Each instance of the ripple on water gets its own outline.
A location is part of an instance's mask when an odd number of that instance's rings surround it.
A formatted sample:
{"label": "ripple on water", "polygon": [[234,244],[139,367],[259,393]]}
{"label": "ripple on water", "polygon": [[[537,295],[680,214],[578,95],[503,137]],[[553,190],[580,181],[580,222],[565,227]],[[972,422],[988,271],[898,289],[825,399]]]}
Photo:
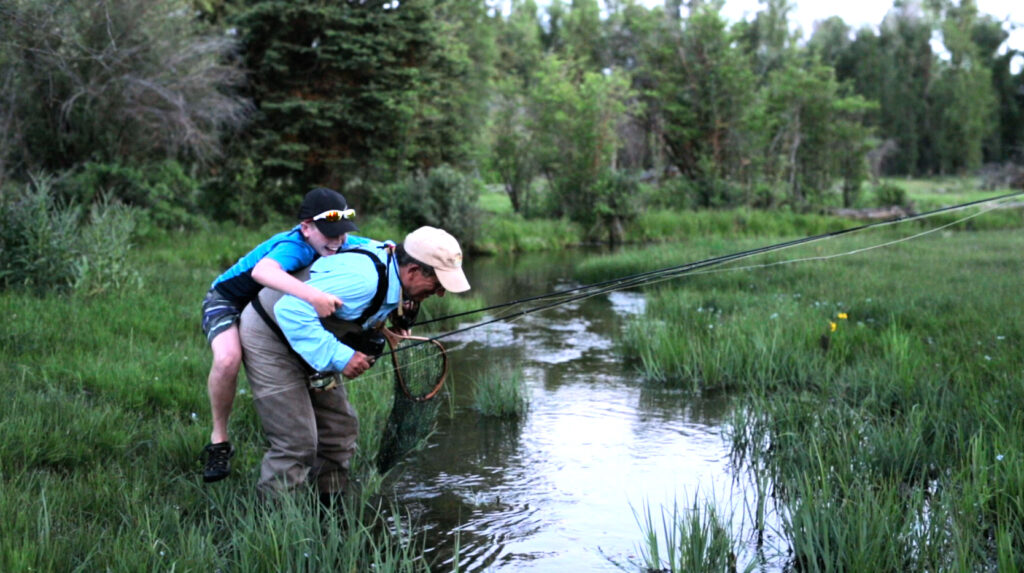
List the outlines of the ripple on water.
{"label": "ripple on water", "polygon": [[[403,502],[422,509],[430,557],[449,561],[457,541],[461,571],[615,571],[629,560],[643,537],[635,513],[652,507],[652,518],[660,523],[662,509],[693,504],[696,495],[717,500],[716,506],[727,509],[744,494],[730,491],[733,482],[729,473],[727,445],[720,435],[722,411],[693,405],[698,401],[679,395],[642,388],[627,376],[613,351],[607,306],[574,303],[453,335],[447,345],[462,348],[453,358],[460,382],[485,374],[496,364],[509,361],[519,367],[532,400],[525,419],[507,427],[482,421],[475,413],[460,410],[431,440],[438,446],[408,462],[398,487]],[[644,300],[640,293],[619,292],[606,295],[615,315],[643,312]]]}

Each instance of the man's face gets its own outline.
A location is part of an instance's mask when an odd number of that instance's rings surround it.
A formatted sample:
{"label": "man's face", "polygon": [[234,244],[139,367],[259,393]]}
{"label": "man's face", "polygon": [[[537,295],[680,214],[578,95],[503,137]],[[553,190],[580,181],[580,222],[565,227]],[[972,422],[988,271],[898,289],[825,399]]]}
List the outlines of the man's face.
{"label": "man's face", "polygon": [[425,273],[420,265],[409,265],[402,282],[406,300],[410,300],[417,303],[421,302],[432,295],[443,297],[446,291],[432,271]]}
{"label": "man's face", "polygon": [[315,224],[310,221],[302,221],[301,226],[303,235],[310,246],[321,256],[335,255],[347,239],[347,233],[337,237],[328,237],[323,234]]}

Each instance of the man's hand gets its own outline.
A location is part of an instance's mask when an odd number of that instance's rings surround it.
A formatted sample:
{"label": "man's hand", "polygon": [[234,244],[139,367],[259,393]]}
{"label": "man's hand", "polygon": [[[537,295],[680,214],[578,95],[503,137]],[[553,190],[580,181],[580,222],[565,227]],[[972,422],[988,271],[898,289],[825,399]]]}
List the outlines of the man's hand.
{"label": "man's hand", "polygon": [[353,356],[342,371],[342,375],[349,379],[353,379],[357,377],[373,366],[376,358],[357,351]]}
{"label": "man's hand", "polygon": [[318,317],[322,318],[333,314],[335,310],[341,307],[343,303],[339,297],[319,291],[318,291],[311,298],[310,302],[314,308]]}

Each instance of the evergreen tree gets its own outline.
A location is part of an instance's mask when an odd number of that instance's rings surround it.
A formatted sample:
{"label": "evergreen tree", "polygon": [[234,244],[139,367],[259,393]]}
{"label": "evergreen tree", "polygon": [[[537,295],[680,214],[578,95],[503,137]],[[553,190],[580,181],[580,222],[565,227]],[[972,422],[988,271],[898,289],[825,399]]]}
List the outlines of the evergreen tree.
{"label": "evergreen tree", "polygon": [[350,180],[395,180],[408,171],[449,163],[463,164],[472,138],[463,131],[479,114],[467,108],[466,96],[478,95],[478,78],[469,72],[473,62],[458,33],[464,13],[454,16],[453,10],[443,11],[435,0],[409,0],[398,3],[380,0],[335,2],[262,0],[248,4],[233,18],[244,39],[246,64],[250,71],[253,95],[261,114],[252,135],[253,154],[260,161],[264,189],[282,208],[303,189],[319,184],[342,188]]}
{"label": "evergreen tree", "polygon": [[879,103],[879,111],[869,123],[876,127],[879,138],[895,142],[895,149],[885,166],[886,172],[907,175],[931,172],[934,144],[932,132],[929,94],[932,88],[936,60],[930,44],[932,29],[929,22],[920,11],[910,7],[896,7],[886,16],[877,35],[867,27],[859,30],[851,46],[849,60],[855,62],[850,72],[852,77],[839,76],[840,80],[851,79],[858,94]]}
{"label": "evergreen tree", "polygon": [[649,10],[632,0],[624,0],[610,15],[605,24],[609,66],[626,72],[630,76],[632,92],[637,100],[628,105],[633,112],[619,128],[623,145],[617,161],[618,168],[629,170],[659,168],[664,166],[665,161],[662,151],[660,132],[659,101],[653,92],[656,85],[656,71],[654,67],[662,27],[666,26],[664,12],[660,9]]}

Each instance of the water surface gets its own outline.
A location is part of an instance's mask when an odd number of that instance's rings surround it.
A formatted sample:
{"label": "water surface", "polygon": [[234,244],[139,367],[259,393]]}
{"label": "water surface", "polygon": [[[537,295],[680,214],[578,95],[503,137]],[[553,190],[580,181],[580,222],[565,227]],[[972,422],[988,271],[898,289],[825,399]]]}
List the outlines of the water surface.
{"label": "water surface", "polygon": [[[742,480],[734,480],[728,461],[729,450],[721,431],[728,403],[687,397],[677,392],[649,387],[615,354],[614,339],[628,318],[642,312],[645,303],[641,292],[616,292],[562,305],[510,321],[490,324],[443,339],[450,352],[453,416],[443,415],[427,449],[406,459],[396,470],[395,493],[427,531],[428,555],[438,570],[452,570],[456,543],[460,571],[601,571],[636,570],[643,533],[636,516],[649,511],[660,526],[662,508],[691,507],[696,499],[711,499],[721,511],[744,506]],[[466,269],[474,290],[489,305],[572,288],[571,265],[580,252],[469,260]],[[531,403],[526,418],[514,422],[483,417],[471,409],[473,382],[492,369],[512,366],[523,374]],[[736,515],[733,526],[742,531],[743,515]]]}

